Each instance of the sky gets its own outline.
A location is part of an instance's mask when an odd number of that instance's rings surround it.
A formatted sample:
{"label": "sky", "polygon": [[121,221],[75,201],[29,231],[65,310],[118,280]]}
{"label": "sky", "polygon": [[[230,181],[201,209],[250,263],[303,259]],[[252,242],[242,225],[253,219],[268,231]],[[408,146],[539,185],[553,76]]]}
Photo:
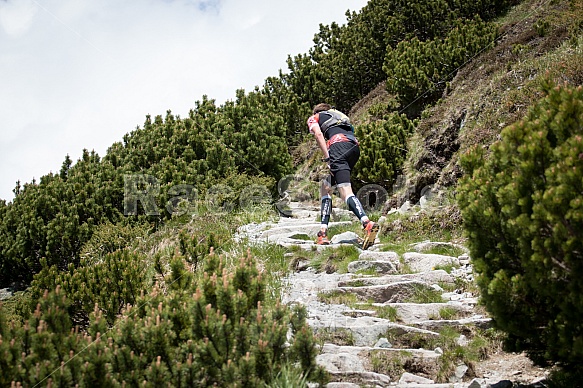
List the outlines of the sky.
{"label": "sky", "polygon": [[286,70],[286,56],[308,52],[319,24],[346,23],[345,10],[357,11],[367,4],[366,0],[124,0],[0,0],[0,198],[11,202],[16,181],[29,182],[51,172],[58,172],[67,153],[75,162],[86,148],[104,156],[108,147],[138,126],[142,126],[146,115],[165,115],[168,109],[184,118],[197,101],[205,94],[220,104],[235,97],[235,90],[242,88],[248,91],[259,85],[269,76],[277,76],[280,69]]}

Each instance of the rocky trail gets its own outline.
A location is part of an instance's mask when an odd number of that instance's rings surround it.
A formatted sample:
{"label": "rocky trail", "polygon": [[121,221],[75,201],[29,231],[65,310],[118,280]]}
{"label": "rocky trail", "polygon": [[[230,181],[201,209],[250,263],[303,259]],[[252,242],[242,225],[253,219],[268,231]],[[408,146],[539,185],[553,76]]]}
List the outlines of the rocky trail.
{"label": "rocky trail", "polygon": [[[452,243],[424,241],[411,245],[410,253],[398,254],[378,243],[366,251],[359,250],[358,260],[349,262],[346,273],[340,273],[334,268],[314,268],[307,253],[313,254],[332,252],[342,246],[357,246],[359,236],[352,232],[341,233],[331,238],[332,245],[319,247],[313,243],[320,224],[316,220],[319,208],[299,203],[290,203],[287,215],[274,222],[247,225],[240,228],[236,237],[252,244],[274,243],[289,249],[287,255],[295,271],[285,279],[284,303],[305,305],[308,312],[308,321],[322,347],[316,361],[331,374],[331,382],[326,387],[372,387],[459,388],[544,387],[545,370],[535,367],[524,355],[503,353],[500,348],[486,347],[484,337],[491,326],[491,320],[479,305],[475,287],[467,287],[474,282],[471,260],[464,247]],[[445,247],[461,253],[453,256],[427,253]],[[348,218],[345,210],[334,208],[333,219]],[[330,227],[351,225],[352,221],[331,222]]]}

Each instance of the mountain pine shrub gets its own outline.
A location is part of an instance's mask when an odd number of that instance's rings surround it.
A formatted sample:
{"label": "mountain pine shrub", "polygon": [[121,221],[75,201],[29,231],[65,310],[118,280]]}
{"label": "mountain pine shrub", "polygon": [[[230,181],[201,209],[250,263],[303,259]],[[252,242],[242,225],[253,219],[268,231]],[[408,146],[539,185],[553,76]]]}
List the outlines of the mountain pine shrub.
{"label": "mountain pine shrub", "polygon": [[59,285],[74,303],[71,311],[78,320],[85,321],[97,304],[111,325],[127,304],[134,304],[141,293],[151,285],[146,256],[126,248],[106,254],[96,259],[89,257],[81,259],[80,265],[76,268],[71,264],[67,271],[61,271],[55,266],[48,266],[46,260],[41,259],[42,270],[35,276],[31,286],[32,295],[38,297],[46,290],[51,290]]}
{"label": "mountain pine shrub", "polygon": [[360,143],[360,157],[355,169],[355,177],[362,182],[383,185],[388,189],[402,171],[402,167],[407,153],[407,139],[414,130],[414,122],[408,119],[403,115],[392,113],[384,120],[377,121],[367,124],[357,126],[356,131],[356,136]]}
{"label": "mountain pine shrub", "polygon": [[315,362],[316,350],[312,333],[306,323],[306,312],[302,309],[291,311],[285,305],[265,303],[266,283],[251,255],[241,258],[235,268],[228,271],[221,256],[211,253],[204,261],[204,277],[196,282],[185,262],[172,261],[172,272],[164,289],[155,286],[151,293],[138,295],[133,305],[125,307],[112,327],[101,306],[95,305],[86,333],[73,326],[69,314],[71,303],[59,285],[53,292],[45,292],[30,319],[22,326],[7,322],[0,305],[0,386],[10,386],[14,381],[26,386],[38,385],[109,387],[114,386],[173,386],[177,387],[212,386],[257,387],[281,379],[281,374],[296,370],[302,377],[298,380],[325,381],[325,373]]}
{"label": "mountain pine shrub", "polygon": [[555,86],[546,81],[544,88],[547,96],[531,108],[523,120],[504,129],[500,140],[491,146],[489,156],[479,147],[465,155],[463,166],[466,173],[459,186],[459,201],[482,294],[482,299],[498,326],[508,334],[508,342],[517,349],[527,350],[534,360],[560,362],[568,368],[583,365],[583,305],[581,299],[583,285],[583,87]]}
{"label": "mountain pine shrub", "polygon": [[395,48],[388,47],[383,68],[387,75],[387,88],[389,92],[397,95],[402,106],[422,106],[426,103],[434,101],[441,95],[446,85],[455,75],[459,67],[493,43],[497,34],[495,26],[482,21],[478,16],[472,20],[459,20],[455,22],[455,27],[441,37],[437,37],[431,40],[423,41],[416,37],[399,42]]}

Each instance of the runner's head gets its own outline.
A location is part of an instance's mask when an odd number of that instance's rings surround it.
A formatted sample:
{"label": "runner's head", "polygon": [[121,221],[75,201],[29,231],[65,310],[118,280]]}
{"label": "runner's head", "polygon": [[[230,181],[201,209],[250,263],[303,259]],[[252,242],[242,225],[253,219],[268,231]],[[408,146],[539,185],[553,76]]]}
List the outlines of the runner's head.
{"label": "runner's head", "polygon": [[332,106],[329,104],[325,103],[321,103],[316,105],[315,105],[313,109],[313,114],[316,114],[320,112],[325,111],[332,109]]}

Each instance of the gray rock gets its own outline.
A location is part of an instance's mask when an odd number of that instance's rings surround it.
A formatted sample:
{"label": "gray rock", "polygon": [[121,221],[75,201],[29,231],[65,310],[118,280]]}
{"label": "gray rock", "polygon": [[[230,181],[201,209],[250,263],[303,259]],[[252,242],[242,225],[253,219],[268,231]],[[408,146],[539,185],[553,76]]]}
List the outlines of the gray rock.
{"label": "gray rock", "polygon": [[315,221],[318,216],[321,212],[319,210],[315,210],[295,209],[291,209],[286,211],[286,216],[301,219],[310,219]]}
{"label": "gray rock", "polygon": [[359,256],[359,260],[367,260],[384,261],[395,262],[399,263],[399,255],[395,252],[388,252],[368,251],[368,250],[362,252]]}
{"label": "gray rock", "polygon": [[433,337],[439,337],[438,333],[392,322],[389,320],[366,316],[355,318],[344,316],[331,318],[319,317],[308,320],[308,324],[313,327],[315,331],[325,330],[329,332],[340,331],[348,331],[352,333],[352,339],[356,346],[365,346],[369,347],[375,344],[379,338],[385,336],[388,330],[391,330],[392,334],[398,336],[411,333]]}
{"label": "gray rock", "polygon": [[365,301],[371,300],[377,303],[396,303],[403,302],[420,290],[426,289],[427,290],[431,289],[427,283],[416,281],[403,281],[403,282],[374,286],[352,287],[342,287],[338,288],[338,291],[355,294]]}
{"label": "gray rock", "polygon": [[343,243],[348,244],[358,244],[361,239],[356,233],[352,232],[345,232],[336,235],[331,238],[330,240],[332,244],[339,244]]}
{"label": "gray rock", "polygon": [[339,372],[348,373],[355,373],[365,372],[365,368],[363,364],[363,360],[357,355],[346,353],[335,354],[327,353],[325,354],[321,354],[316,357],[317,364],[325,368],[328,372],[335,373]]}
{"label": "gray rock", "polygon": [[467,346],[469,342],[466,336],[462,334],[461,336],[456,339],[456,343],[460,346],[463,347]]}
{"label": "gray rock", "polygon": [[375,343],[374,348],[392,348],[392,344],[389,342],[387,338],[381,338]]}
{"label": "gray rock", "polygon": [[339,287],[351,286],[351,284],[368,285],[383,285],[408,281],[414,281],[412,280],[423,282],[428,284],[441,283],[454,284],[454,278],[449,274],[443,270],[436,270],[421,273],[397,275],[391,275],[380,277],[357,278],[350,280],[342,281],[338,283]]}
{"label": "gray rock", "polygon": [[419,200],[419,205],[420,205],[422,209],[426,209],[428,206],[429,200],[428,200],[426,195],[423,195]]}
{"label": "gray rock", "polygon": [[357,261],[351,262],[348,266],[348,271],[351,273],[356,273],[359,271],[368,270],[372,270],[378,274],[394,274],[398,273],[398,269],[393,263],[386,261],[370,261]]}
{"label": "gray rock", "polygon": [[[264,240],[268,240],[271,242],[271,236],[280,235],[284,235],[305,234],[311,237],[315,238],[322,225],[316,222],[306,222],[304,219],[304,222],[284,222],[262,232],[259,238]],[[341,222],[331,222],[328,226],[343,226],[350,225],[351,221],[345,221]]]}
{"label": "gray rock", "polygon": [[454,305],[446,303],[429,303],[431,304],[423,303],[419,304],[415,303],[391,303],[384,305],[388,305],[396,309],[400,321],[408,324],[412,323],[438,319],[440,318],[440,311],[445,308],[453,309],[459,313],[468,315],[472,312],[469,307],[461,305]]}
{"label": "gray rock", "polygon": [[405,201],[398,210],[399,213],[401,214],[405,214],[412,209],[412,207],[410,201]]}
{"label": "gray rock", "polygon": [[4,300],[10,298],[13,294],[10,288],[2,288],[4,289],[0,289],[0,300]]}
{"label": "gray rock", "polygon": [[367,249],[367,252],[377,252],[381,251],[384,246],[384,244],[377,243],[378,238],[376,239],[375,240],[375,244]]}
{"label": "gray rock", "polygon": [[403,255],[404,262],[414,271],[419,272],[424,272],[433,270],[439,266],[449,266],[447,265],[460,266],[459,261],[456,257],[432,254],[426,254],[414,252],[408,252]]}
{"label": "gray rock", "polygon": [[414,326],[426,330],[438,332],[446,327],[449,327],[457,329],[462,329],[470,327],[477,327],[484,330],[491,328],[493,325],[491,318],[471,318],[467,318],[456,320],[431,320],[415,322],[410,324]]}
{"label": "gray rock", "polygon": [[357,384],[346,382],[331,382],[333,383],[328,383],[326,386],[326,388],[357,388],[361,387]]}
{"label": "gray rock", "polygon": [[395,386],[398,388],[465,388],[461,383],[451,384],[452,383],[437,384],[433,383],[435,384],[399,384]]}
{"label": "gray rock", "polygon": [[450,383],[454,383],[461,382],[463,378],[463,377],[468,370],[468,366],[464,364],[459,364],[456,368],[453,376],[450,377]]}
{"label": "gray rock", "polygon": [[302,260],[298,261],[295,267],[295,270],[298,271],[298,272],[307,270],[310,266],[310,262],[307,260]]}
{"label": "gray rock", "polygon": [[[436,248],[451,248],[451,247],[460,249],[464,251],[464,252],[468,252],[468,249],[462,245],[449,242],[440,242],[424,241],[412,245],[414,251],[421,253],[429,251]],[[469,260],[469,255],[468,257],[466,253],[465,255]]]}
{"label": "gray rock", "polygon": [[354,218],[354,220],[358,220],[357,219],[352,211],[336,207],[333,207],[331,212],[331,216],[333,220],[337,220],[342,218],[346,219],[346,218],[350,219]]}
{"label": "gray rock", "polygon": [[348,378],[352,380],[358,380],[367,386],[370,384],[375,384],[376,387],[390,387],[390,377],[382,374],[371,372],[349,373],[344,372],[336,373],[332,372],[331,374],[333,379],[335,375],[336,376],[344,378]]}
{"label": "gray rock", "polygon": [[429,379],[419,376],[406,372],[401,376],[399,380],[399,384],[433,384],[434,382],[433,380]]}
{"label": "gray rock", "polygon": [[484,379],[482,379],[474,378],[470,383],[468,386],[468,388],[484,388],[486,384]]}
{"label": "gray rock", "polygon": [[443,292],[445,290],[442,287],[437,284],[433,284],[432,283],[431,288],[439,292]]}

